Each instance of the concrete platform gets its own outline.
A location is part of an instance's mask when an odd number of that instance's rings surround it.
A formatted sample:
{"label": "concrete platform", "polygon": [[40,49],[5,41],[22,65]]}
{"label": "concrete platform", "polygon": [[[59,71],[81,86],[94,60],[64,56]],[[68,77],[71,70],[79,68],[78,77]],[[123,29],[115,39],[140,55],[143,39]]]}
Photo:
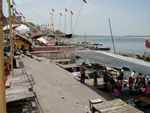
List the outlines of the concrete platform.
{"label": "concrete platform", "polygon": [[35,84],[33,87],[34,91],[35,91],[42,109],[43,111],[43,113],[82,113],[91,112],[89,106],[89,99],[95,99],[99,98],[103,100],[103,101],[107,101],[97,93],[85,85],[84,85],[73,78],[72,74],[63,69],[56,65],[50,62],[49,61],[48,59],[44,59],[41,61],[35,60],[31,58],[27,57],[25,57],[21,59],[24,64],[25,70],[28,74],[28,75],[32,75],[33,78],[35,82]]}

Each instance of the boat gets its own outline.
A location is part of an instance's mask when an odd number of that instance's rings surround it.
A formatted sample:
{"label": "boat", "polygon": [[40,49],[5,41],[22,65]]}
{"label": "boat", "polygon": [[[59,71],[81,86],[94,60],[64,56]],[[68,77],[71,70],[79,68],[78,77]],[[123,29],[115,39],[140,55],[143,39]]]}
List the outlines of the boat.
{"label": "boat", "polygon": [[95,50],[110,50],[110,47],[96,47]]}
{"label": "boat", "polygon": [[61,37],[70,38],[72,38],[72,34],[65,34],[61,35]]}
{"label": "boat", "polygon": [[99,46],[99,45],[102,46],[104,44],[100,43],[94,43],[96,42],[90,44],[92,45]]}

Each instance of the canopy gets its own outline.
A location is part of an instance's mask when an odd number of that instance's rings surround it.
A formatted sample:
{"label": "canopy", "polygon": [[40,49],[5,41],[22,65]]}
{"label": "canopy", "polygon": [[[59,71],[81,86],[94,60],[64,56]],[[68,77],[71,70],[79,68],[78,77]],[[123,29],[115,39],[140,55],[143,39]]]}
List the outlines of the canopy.
{"label": "canopy", "polygon": [[25,34],[30,32],[29,26],[28,28],[26,25],[21,24],[21,25],[16,28],[15,27],[15,31],[23,35],[25,35]]}
{"label": "canopy", "polygon": [[83,50],[85,51],[79,50],[75,52],[76,55],[81,57],[85,59],[87,59],[100,64],[110,67],[126,67],[132,70],[135,70],[136,72],[140,72],[145,75],[149,75],[150,77],[150,63],[137,59],[132,58],[128,57],[121,56],[116,54],[110,53],[99,51]]}

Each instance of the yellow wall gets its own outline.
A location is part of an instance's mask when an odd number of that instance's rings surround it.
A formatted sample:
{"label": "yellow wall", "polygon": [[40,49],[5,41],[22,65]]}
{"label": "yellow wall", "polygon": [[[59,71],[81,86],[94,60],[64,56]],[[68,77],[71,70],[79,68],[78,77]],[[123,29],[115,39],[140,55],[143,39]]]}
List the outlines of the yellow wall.
{"label": "yellow wall", "polygon": [[21,49],[21,46],[24,45],[25,49],[28,50],[29,50],[29,44],[26,43],[21,40],[17,40],[15,41],[16,43],[16,49]]}

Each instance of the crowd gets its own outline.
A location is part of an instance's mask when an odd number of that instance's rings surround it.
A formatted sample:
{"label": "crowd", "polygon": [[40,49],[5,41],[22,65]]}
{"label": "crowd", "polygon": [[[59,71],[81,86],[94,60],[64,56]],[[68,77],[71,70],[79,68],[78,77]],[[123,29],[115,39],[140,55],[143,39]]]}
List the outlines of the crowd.
{"label": "crowd", "polygon": [[122,69],[121,71],[120,69],[119,74],[116,79],[118,80],[116,82],[113,77],[114,76],[111,76],[108,72],[106,68],[103,72],[103,78],[105,86],[106,89],[109,90],[113,91],[114,96],[120,96],[122,94],[130,94],[128,93],[132,94],[135,91],[140,91],[142,93],[148,94],[149,96],[150,92],[150,80],[146,80],[144,76],[143,77],[141,73],[139,73],[137,77],[133,76],[135,75],[135,71],[131,72],[130,76],[127,81],[126,79],[125,81],[124,77],[124,74]]}
{"label": "crowd", "polygon": [[[147,94],[149,95],[150,93],[150,80],[145,78],[141,73],[138,73],[138,76],[135,76],[136,71],[131,72],[129,78],[128,76],[128,80],[125,79],[124,74],[124,70],[122,69],[119,70],[119,72],[115,78],[110,72],[109,72],[105,66],[101,67],[96,65],[93,65],[93,74],[94,86],[97,86],[98,83],[97,78],[100,76],[104,77],[103,78],[104,85],[106,90],[111,91],[113,92],[114,96],[120,96],[122,94],[132,94],[136,91],[138,91],[142,93]],[[83,62],[81,67],[80,68],[81,78],[81,82],[84,83],[85,79],[85,66],[86,66],[85,62]],[[99,67],[102,71],[102,73],[98,73],[98,71]]]}

